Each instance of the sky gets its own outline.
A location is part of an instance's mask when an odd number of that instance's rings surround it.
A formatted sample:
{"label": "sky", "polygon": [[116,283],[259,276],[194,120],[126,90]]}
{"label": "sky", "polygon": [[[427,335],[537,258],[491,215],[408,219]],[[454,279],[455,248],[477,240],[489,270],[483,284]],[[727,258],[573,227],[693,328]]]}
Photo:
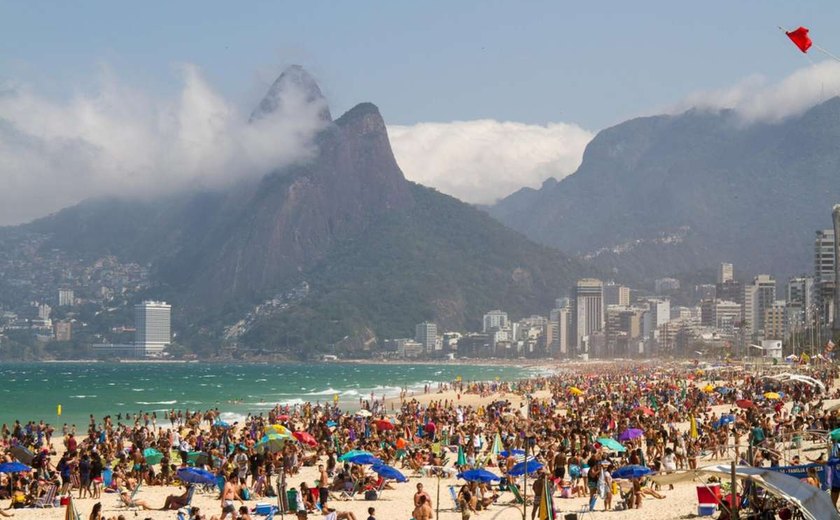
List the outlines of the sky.
{"label": "sky", "polygon": [[[286,65],[301,64],[316,77],[335,117],[363,100],[376,103],[388,125],[397,159],[407,176],[470,202],[488,203],[523,186],[537,187],[545,178],[569,175],[579,164],[584,147],[597,131],[636,116],[701,106],[748,105],[755,92],[797,86],[790,79],[798,73],[809,86],[820,73],[821,96],[834,94],[834,70],[822,63],[830,59],[813,50],[805,57],[776,27],[808,26],[816,44],[840,54],[840,1],[579,2],[541,1],[375,2],[230,2],[196,1],[127,3],[115,2],[0,2],[0,184],[5,179],[21,195],[6,201],[0,189],[0,225],[35,217],[85,196],[135,189],[137,171],[162,167],[161,181],[183,172],[184,183],[212,183],[226,172],[199,173],[219,157],[194,157],[225,139],[223,164],[238,164],[239,153],[246,155],[244,171],[258,170],[264,159],[241,123]],[[287,150],[268,158],[280,163],[306,156],[305,141],[315,128],[310,120],[284,126],[302,150]],[[200,125],[186,120],[209,115],[218,124],[184,149],[173,149],[172,138]],[[158,155],[154,159],[122,156],[120,150],[133,139],[143,140],[142,153]],[[57,182],[65,196],[46,197],[36,192]],[[176,156],[180,168],[164,167]],[[164,189],[177,189],[178,183],[162,182]],[[121,140],[112,138],[115,129],[123,129]]]}

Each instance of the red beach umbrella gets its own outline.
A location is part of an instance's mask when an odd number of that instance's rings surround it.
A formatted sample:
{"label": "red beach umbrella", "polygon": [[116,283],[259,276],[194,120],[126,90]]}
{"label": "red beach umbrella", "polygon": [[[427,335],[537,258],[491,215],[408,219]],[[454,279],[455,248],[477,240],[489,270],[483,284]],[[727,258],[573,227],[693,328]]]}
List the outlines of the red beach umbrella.
{"label": "red beach umbrella", "polygon": [[301,431],[293,432],[293,436],[300,442],[313,447],[318,445],[318,443],[312,435],[307,432]]}
{"label": "red beach umbrella", "polygon": [[741,399],[736,401],[736,404],[739,408],[746,409],[750,408],[754,406],[754,404],[751,400],[745,399]]}
{"label": "red beach umbrella", "polygon": [[379,419],[372,422],[378,430],[394,430],[395,428],[394,424],[387,420]]}

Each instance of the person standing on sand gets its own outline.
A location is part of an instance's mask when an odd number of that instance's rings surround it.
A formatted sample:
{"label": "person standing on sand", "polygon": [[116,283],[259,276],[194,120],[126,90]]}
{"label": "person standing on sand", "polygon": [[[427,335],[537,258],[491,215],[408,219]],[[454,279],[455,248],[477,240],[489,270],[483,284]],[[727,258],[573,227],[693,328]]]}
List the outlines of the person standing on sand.
{"label": "person standing on sand", "polygon": [[433,512],[431,507],[427,500],[425,495],[421,495],[419,500],[415,500],[416,505],[412,513],[412,518],[415,520],[431,520],[433,517]]}
{"label": "person standing on sand", "polygon": [[221,496],[221,504],[222,514],[219,520],[223,520],[230,514],[232,518],[236,519],[236,511],[234,503],[234,499],[239,499],[240,503],[245,504],[237,492],[237,487],[238,475],[236,470],[231,471],[225,484]]}
{"label": "person standing on sand", "polygon": [[318,484],[319,500],[322,510],[326,509],[327,503],[329,496],[329,482],[330,482],[328,474],[323,464],[319,464],[318,468],[319,472],[319,480]]}

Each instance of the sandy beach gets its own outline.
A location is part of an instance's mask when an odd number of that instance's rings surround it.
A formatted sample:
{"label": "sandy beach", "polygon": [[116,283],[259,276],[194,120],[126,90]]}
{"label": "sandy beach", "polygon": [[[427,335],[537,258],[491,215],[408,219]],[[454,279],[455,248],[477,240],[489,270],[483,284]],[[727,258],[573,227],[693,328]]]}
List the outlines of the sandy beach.
{"label": "sandy beach", "polygon": [[[440,519],[456,519],[461,517],[450,494],[449,486],[459,487],[465,483],[455,478],[440,478],[421,475],[407,468],[402,470],[409,479],[406,483],[392,483],[394,490],[386,489],[376,501],[365,501],[361,493],[351,500],[332,500],[330,506],[338,510],[352,512],[358,520],[367,518],[368,507],[376,507],[376,519],[397,520],[410,520],[414,506],[412,498],[417,483],[421,483],[431,496],[434,510],[439,510]],[[672,491],[663,485],[661,492],[665,497],[661,499],[645,497],[641,509],[614,511],[603,511],[603,501],[599,500],[591,517],[664,520],[695,517],[697,513],[696,482],[677,483]],[[509,400],[513,410],[520,409],[524,413],[525,397],[512,392],[489,392],[482,395],[447,390],[404,396],[408,400],[415,400],[422,405],[447,401],[465,408],[484,406],[499,400]],[[127,518],[173,519],[177,514],[173,511],[161,511],[127,510],[119,507],[119,495],[103,493],[101,499],[75,499],[74,503],[82,518],[87,518],[95,503],[101,501],[104,519],[122,514]],[[498,500],[487,509],[474,514],[474,518],[509,520],[522,519],[522,506],[513,504],[514,496],[509,492],[503,492]],[[161,508],[167,495],[183,493],[184,489],[174,486],[143,486],[137,497],[154,507]],[[207,517],[222,514],[218,492],[197,491],[191,505],[198,506]],[[587,497],[563,499],[555,493],[554,505],[560,519],[567,513],[580,512],[589,502]],[[64,518],[64,508],[49,509],[19,509],[8,512],[21,519]],[[297,487],[302,481],[311,485],[318,477],[317,466],[303,466],[298,474],[287,478],[287,487]],[[787,451],[785,456],[804,455],[815,457],[818,452],[807,450],[818,447],[806,441],[801,450]],[[730,403],[711,406],[706,412],[719,416],[734,409]],[[534,401],[547,400],[552,396],[549,390],[537,390],[528,397]],[[698,465],[702,466],[716,462],[731,462],[732,454],[720,460],[702,456]],[[277,498],[263,498],[243,502],[252,509],[259,503],[276,503]],[[64,451],[61,436],[53,438],[53,445],[59,455]],[[400,399],[390,398],[385,404],[386,409],[400,408]],[[683,421],[675,425],[682,432],[689,430],[689,422]],[[697,380],[691,384],[702,387],[711,383],[707,380]],[[785,402],[784,409],[789,412],[792,404]],[[826,400],[826,407],[840,400]],[[530,519],[533,506],[529,505],[527,514]],[[8,501],[3,500],[3,507],[8,507]],[[310,514],[309,518],[318,518],[317,514]],[[498,468],[488,468],[498,474]],[[566,412],[559,409],[558,414],[562,415]]]}

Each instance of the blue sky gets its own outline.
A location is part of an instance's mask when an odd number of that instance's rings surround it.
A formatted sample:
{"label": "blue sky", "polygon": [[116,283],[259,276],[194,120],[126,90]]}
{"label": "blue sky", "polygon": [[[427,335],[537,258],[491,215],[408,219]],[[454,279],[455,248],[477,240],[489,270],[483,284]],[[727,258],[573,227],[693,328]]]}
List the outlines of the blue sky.
{"label": "blue sky", "polygon": [[680,99],[691,92],[723,87],[752,74],[779,79],[806,62],[775,27],[808,25],[816,42],[840,52],[840,2],[725,1],[685,2],[672,1],[542,2],[457,1],[389,2],[236,2],[190,1],[166,2],[0,2],[0,78],[26,82],[49,94],[60,96],[85,83],[104,62],[122,78],[144,88],[164,92],[177,86],[173,66],[186,62],[198,65],[214,86],[240,104],[252,103],[266,83],[287,64],[301,63],[317,76],[337,114],[365,99],[377,103],[390,124],[489,118],[534,123],[568,121],[594,130]]}
{"label": "blue sky", "polygon": [[[840,64],[813,50],[807,57],[799,52],[776,27],[808,26],[815,43],[840,55],[840,3],[836,1],[577,1],[381,1],[219,2],[215,1],[133,2],[94,1],[62,2],[0,0],[0,166],[0,225],[25,221],[93,196],[137,194],[146,195],[198,185],[215,186],[308,156],[307,139],[316,129],[306,107],[276,124],[271,134],[247,124],[247,115],[281,71],[290,64],[301,64],[317,78],[336,117],[362,100],[377,103],[387,124],[394,153],[406,177],[469,202],[490,203],[525,186],[537,187],[548,177],[563,178],[575,171],[594,132],[632,117],[682,110],[694,106],[737,108],[746,119],[772,121],[794,114],[829,96],[840,95]],[[155,175],[153,183],[139,174]]]}

